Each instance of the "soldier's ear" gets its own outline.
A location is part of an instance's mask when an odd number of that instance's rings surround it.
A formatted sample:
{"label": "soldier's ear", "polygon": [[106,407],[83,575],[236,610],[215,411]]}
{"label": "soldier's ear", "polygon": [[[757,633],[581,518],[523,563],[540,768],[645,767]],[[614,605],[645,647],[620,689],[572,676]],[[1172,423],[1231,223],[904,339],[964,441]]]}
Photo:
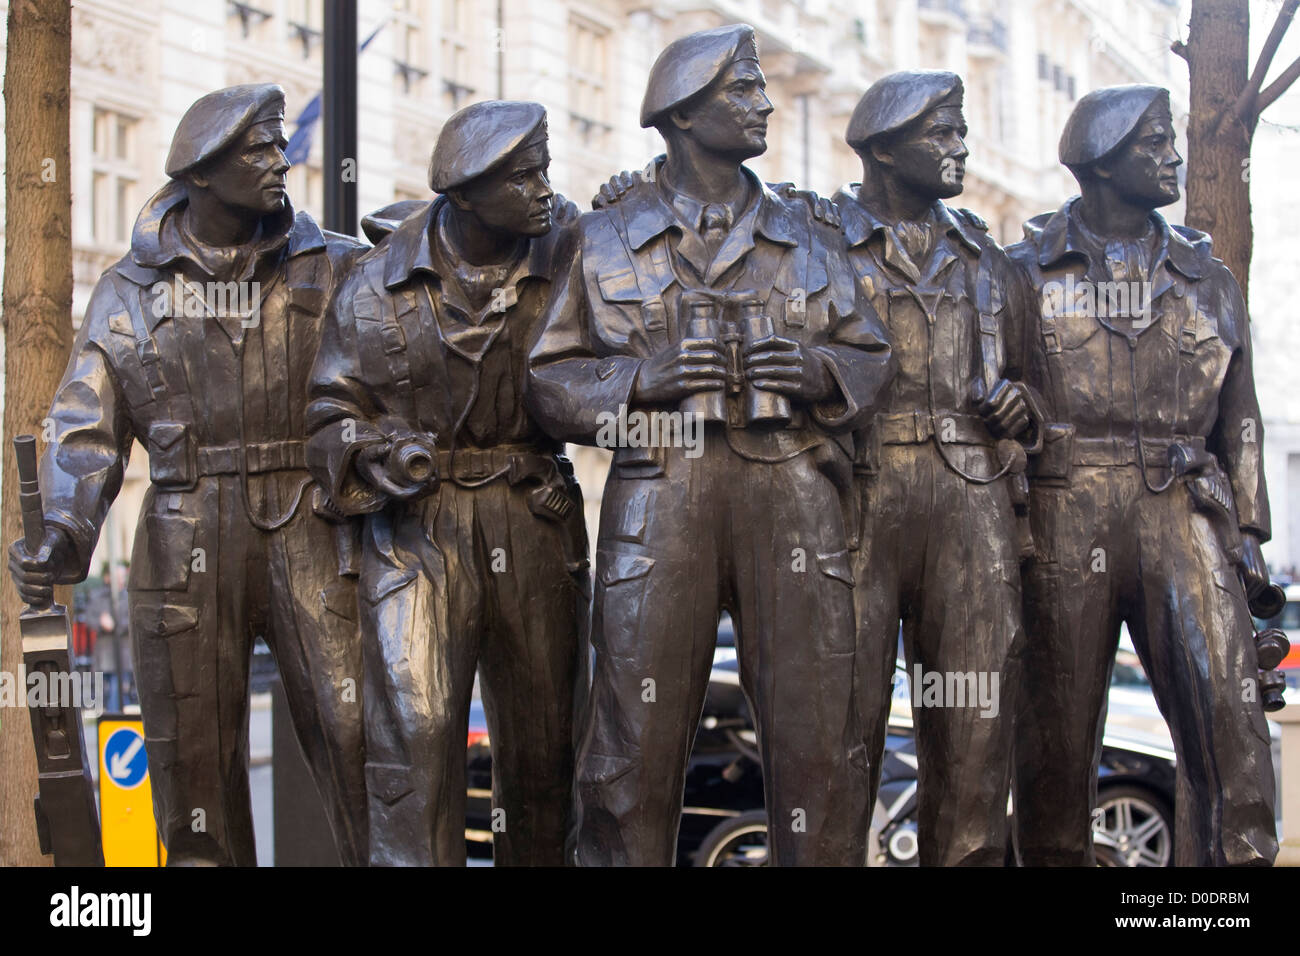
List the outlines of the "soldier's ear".
{"label": "soldier's ear", "polygon": [[892,167],[896,165],[891,143],[882,137],[870,142],[867,147],[872,158],[879,165]]}
{"label": "soldier's ear", "polygon": [[201,169],[195,169],[185,174],[184,179],[187,184],[199,188],[207,188],[210,181]]}
{"label": "soldier's ear", "polygon": [[693,122],[687,113],[680,109],[675,109],[670,112],[670,120],[676,128],[684,131],[692,128]]}

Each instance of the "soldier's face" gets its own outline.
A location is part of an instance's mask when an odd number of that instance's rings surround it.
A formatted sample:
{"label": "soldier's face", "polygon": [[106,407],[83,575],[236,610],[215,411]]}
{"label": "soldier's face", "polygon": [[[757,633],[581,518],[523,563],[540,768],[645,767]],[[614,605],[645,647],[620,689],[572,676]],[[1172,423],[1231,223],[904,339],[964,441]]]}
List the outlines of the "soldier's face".
{"label": "soldier's face", "polygon": [[240,139],[213,163],[192,178],[197,185],[204,187],[224,205],[265,215],[277,211],[285,205],[287,198],[285,174],[289,168],[284,152],[288,145],[282,121],[257,123],[243,133]]}
{"label": "soldier's face", "polygon": [[1175,146],[1175,135],[1170,112],[1161,102],[1150,107],[1138,127],[1113,158],[1097,166],[1095,175],[1110,182],[1117,193],[1133,205],[1153,209],[1178,201],[1180,193],[1176,169],[1183,161]]}
{"label": "soldier's face", "polygon": [[767,119],[774,108],[765,91],[765,77],[756,61],[742,60],[731,64],[716,82],[674,120],[678,127],[689,130],[689,134],[708,151],[741,161],[764,153],[766,149]]}
{"label": "soldier's face", "polygon": [[896,176],[919,194],[936,199],[954,197],[962,192],[964,179],[964,162],[969,153],[964,140],[968,130],[961,108],[953,104],[933,108],[882,146],[872,147],[876,158],[892,168]]}
{"label": "soldier's face", "polygon": [[537,144],[517,151],[499,167],[477,178],[456,193],[457,206],[471,211],[490,231],[505,235],[537,237],[546,234],[551,228],[553,191],[548,180],[549,152],[545,140]]}

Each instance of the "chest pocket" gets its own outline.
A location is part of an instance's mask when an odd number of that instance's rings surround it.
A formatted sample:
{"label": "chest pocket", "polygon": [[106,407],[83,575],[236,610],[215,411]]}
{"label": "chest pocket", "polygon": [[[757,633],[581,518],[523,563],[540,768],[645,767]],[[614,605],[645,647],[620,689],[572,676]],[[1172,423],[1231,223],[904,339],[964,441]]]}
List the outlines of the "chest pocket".
{"label": "chest pocket", "polygon": [[[773,283],[773,288],[780,298],[774,294],[769,302],[769,309],[774,319],[780,315],[786,329],[801,329],[824,321],[825,309],[821,308],[813,314],[814,298],[826,290],[829,280],[824,260],[815,255],[797,256],[787,252],[786,260]],[[835,305],[840,315],[849,314],[853,308],[852,301],[840,301],[836,299]]]}
{"label": "chest pocket", "polygon": [[150,285],[137,286],[111,273],[119,299],[126,307],[110,314],[108,319],[110,359],[115,367],[119,383],[132,409],[140,409],[168,396],[163,375],[163,360],[153,333],[148,326],[148,317],[171,315],[170,286],[161,282]]}
{"label": "chest pocket", "polygon": [[377,382],[391,381],[390,374],[389,349],[398,344],[393,336],[384,337],[383,310],[378,298],[372,295],[358,295],[353,302],[353,313],[356,329],[358,351],[360,355],[363,371],[368,381]]}
{"label": "chest pocket", "polygon": [[[661,290],[655,291],[651,288],[643,293],[642,282],[648,277],[641,277],[632,269],[627,267],[598,273],[596,282],[601,298],[617,308],[620,319],[614,321],[607,310],[601,322],[604,335],[616,350],[639,338],[649,343],[651,349],[667,344],[669,323],[668,308]],[[646,285],[653,287],[655,283],[646,281]]]}
{"label": "chest pocket", "polygon": [[1049,355],[1082,348],[1103,329],[1095,314],[1095,300],[1090,303],[1086,293],[1088,279],[1073,280],[1065,279],[1051,279],[1044,282],[1040,295],[1040,327],[1045,348]]}
{"label": "chest pocket", "polygon": [[146,373],[146,368],[137,349],[137,342],[130,315],[123,311],[112,314],[109,319],[111,358],[117,372],[118,380],[130,406],[139,409],[154,402],[154,393]]}

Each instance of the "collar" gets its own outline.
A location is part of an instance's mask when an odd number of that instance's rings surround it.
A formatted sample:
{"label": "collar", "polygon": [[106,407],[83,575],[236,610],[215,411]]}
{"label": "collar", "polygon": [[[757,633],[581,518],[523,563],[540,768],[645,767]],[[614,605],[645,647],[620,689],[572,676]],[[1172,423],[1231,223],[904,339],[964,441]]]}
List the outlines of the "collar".
{"label": "collar", "polygon": [[[680,228],[678,216],[658,185],[659,175],[665,160],[663,155],[652,160],[643,173],[643,182],[627,192],[618,202],[626,222],[628,239],[633,250],[638,250],[670,228]],[[747,167],[741,165],[741,170],[751,184],[751,203],[735,220],[737,226],[753,212],[754,232],[775,243],[790,246],[798,245],[800,230],[799,220],[791,208],[774,193]]]}
{"label": "collar", "polygon": [[[1074,196],[1055,212],[1036,217],[1025,224],[1027,236],[1038,246],[1038,261],[1041,268],[1048,268],[1071,254],[1080,257],[1091,266],[1095,252],[1075,206],[1081,197]],[[1157,252],[1153,261],[1157,266],[1166,259],[1172,267],[1187,278],[1200,279],[1206,274],[1210,255],[1208,237],[1195,231],[1172,228],[1161,214],[1153,209],[1149,216],[1158,236]]]}
{"label": "collar", "polygon": [[[179,217],[188,206],[184,183],[173,179],[150,199],[138,217],[133,231],[129,263],[139,268],[126,270],[129,279],[141,276],[145,270],[160,270],[178,261],[188,262],[206,271],[206,266],[189,246],[194,240],[182,241]],[[295,256],[325,247],[324,234],[310,215],[304,212],[295,213],[288,200],[282,209],[262,219],[259,258],[277,252],[287,244],[288,256]]]}
{"label": "collar", "polygon": [[[844,234],[849,248],[864,244],[890,227],[880,219],[860,200],[859,193],[860,183],[851,183],[841,188],[833,198],[840,211]],[[977,230],[962,217],[955,216],[950,208],[940,200],[936,200],[928,209],[928,217],[943,234],[954,235],[974,254],[979,255],[982,251]]]}
{"label": "collar", "polygon": [[[441,196],[423,205],[410,215],[389,235],[383,284],[389,289],[394,289],[411,281],[416,272],[423,272],[441,281],[450,269],[439,247],[436,251],[432,240],[438,233],[439,218],[448,202],[447,196]],[[530,240],[528,253],[524,257],[520,267],[513,272],[509,283],[512,290],[524,278],[547,278],[550,273],[550,244],[542,238]],[[550,235],[554,234],[559,227],[553,223]],[[556,207],[563,200],[556,196]]]}

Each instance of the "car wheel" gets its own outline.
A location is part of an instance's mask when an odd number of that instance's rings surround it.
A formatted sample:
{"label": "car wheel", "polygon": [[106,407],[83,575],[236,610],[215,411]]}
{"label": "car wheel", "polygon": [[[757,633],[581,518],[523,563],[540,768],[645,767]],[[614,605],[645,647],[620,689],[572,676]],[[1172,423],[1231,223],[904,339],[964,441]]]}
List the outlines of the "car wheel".
{"label": "car wheel", "polygon": [[1174,816],[1166,801],[1146,788],[1122,784],[1100,790],[1098,804],[1093,816],[1092,837],[1098,865],[1112,867],[1165,867],[1173,864]]}
{"label": "car wheel", "polygon": [[712,830],[704,839],[695,855],[695,865],[699,867],[746,867],[767,866],[769,861],[767,815],[763,809],[743,813],[725,820]]}

